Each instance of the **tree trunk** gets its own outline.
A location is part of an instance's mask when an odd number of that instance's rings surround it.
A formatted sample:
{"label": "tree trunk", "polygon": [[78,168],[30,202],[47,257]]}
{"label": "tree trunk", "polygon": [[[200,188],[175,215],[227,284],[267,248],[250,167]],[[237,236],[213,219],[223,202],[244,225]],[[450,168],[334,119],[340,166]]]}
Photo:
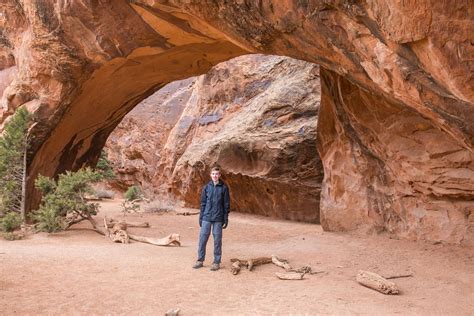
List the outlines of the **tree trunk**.
{"label": "tree trunk", "polygon": [[22,190],[21,191],[21,198],[20,211],[21,217],[23,222],[25,222],[26,216],[26,197],[27,177],[27,146],[28,142],[26,140],[23,151],[23,152],[22,181],[21,186]]}
{"label": "tree trunk", "polygon": [[399,294],[399,290],[395,283],[392,282],[375,273],[367,271],[359,271],[356,277],[357,282],[367,287],[375,290],[380,292],[384,294]]}

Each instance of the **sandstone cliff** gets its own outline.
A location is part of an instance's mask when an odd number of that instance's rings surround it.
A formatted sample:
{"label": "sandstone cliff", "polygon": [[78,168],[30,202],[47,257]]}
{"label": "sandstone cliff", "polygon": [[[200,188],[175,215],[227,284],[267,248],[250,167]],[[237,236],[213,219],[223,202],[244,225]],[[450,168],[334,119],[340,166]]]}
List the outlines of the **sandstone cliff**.
{"label": "sandstone cliff", "polygon": [[[62,1],[4,0],[0,9],[0,67],[2,119],[6,119],[18,106],[25,105],[35,113],[36,121],[28,162],[28,174],[32,181],[39,173],[51,175],[95,163],[108,136],[129,110],[169,82],[205,73],[217,63],[238,56],[255,52],[293,57],[321,65],[322,99],[318,131],[319,147],[325,172],[321,197],[321,221],[326,230],[378,229],[414,239],[442,240],[470,244],[474,243],[473,210],[474,113],[472,16],[474,10],[472,1],[399,1],[344,1],[340,0],[318,1],[229,1],[202,0]],[[30,208],[38,204],[39,197],[30,180],[27,203]],[[411,133],[396,129],[405,125]]]}
{"label": "sandstone cliff", "polygon": [[194,80],[170,84],[134,108],[111,135],[106,145],[118,176],[118,183],[123,186],[139,184],[151,195],[156,198],[186,201],[187,206],[199,207],[200,190],[205,182],[209,181],[210,166],[218,163],[223,169],[223,178],[230,186],[233,210],[289,219],[319,222],[319,197],[322,178],[322,165],[316,150],[316,125],[320,99],[319,69],[316,65],[287,58],[274,56],[248,55],[218,65],[210,70],[208,74],[198,77]]}

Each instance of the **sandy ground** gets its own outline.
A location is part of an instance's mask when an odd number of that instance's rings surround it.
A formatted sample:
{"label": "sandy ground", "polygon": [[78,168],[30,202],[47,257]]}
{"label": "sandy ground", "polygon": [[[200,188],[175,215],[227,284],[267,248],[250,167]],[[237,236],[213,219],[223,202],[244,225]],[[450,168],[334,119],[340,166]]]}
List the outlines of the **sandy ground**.
{"label": "sandy ground", "polygon": [[[290,222],[234,213],[230,217],[230,227],[224,231],[223,268],[215,273],[209,270],[212,259],[212,236],[208,245],[208,256],[204,268],[197,270],[190,268],[195,261],[198,230],[197,216],[180,216],[168,214],[127,215],[127,221],[150,221],[152,229],[129,229],[138,234],[161,237],[174,232],[181,234],[183,247],[158,247],[141,243],[114,244],[94,232],[77,230],[48,235],[43,233],[34,235],[24,240],[11,242],[0,239],[0,315],[63,315],[102,314],[162,315],[171,308],[181,308],[180,315],[311,315],[325,314],[350,315],[356,314],[371,315],[474,315],[474,248],[418,243],[389,239],[385,237],[371,237],[323,232],[319,225]],[[326,273],[306,276],[303,281],[281,281],[273,274],[281,269],[271,264],[257,267],[253,272],[244,270],[237,276],[231,275],[229,259],[233,257],[247,257],[268,256],[273,254],[289,259],[293,266],[311,265],[312,269]],[[403,292],[398,296],[387,296],[359,285],[355,281],[355,275],[359,269],[370,270],[383,275],[413,273],[414,277],[395,280]],[[101,214],[121,218],[117,200],[103,203]]]}

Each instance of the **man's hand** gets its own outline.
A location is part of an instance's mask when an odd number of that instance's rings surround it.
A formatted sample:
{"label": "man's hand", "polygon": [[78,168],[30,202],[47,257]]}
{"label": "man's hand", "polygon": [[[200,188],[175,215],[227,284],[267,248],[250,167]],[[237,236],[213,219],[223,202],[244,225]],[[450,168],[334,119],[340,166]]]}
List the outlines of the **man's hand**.
{"label": "man's hand", "polygon": [[228,221],[225,221],[222,226],[223,229],[226,229],[228,225]]}

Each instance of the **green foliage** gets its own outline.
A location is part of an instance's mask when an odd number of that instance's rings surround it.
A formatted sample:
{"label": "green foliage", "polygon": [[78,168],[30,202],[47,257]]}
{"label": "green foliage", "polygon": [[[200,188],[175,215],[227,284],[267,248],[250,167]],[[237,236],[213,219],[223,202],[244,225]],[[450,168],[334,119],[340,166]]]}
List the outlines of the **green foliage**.
{"label": "green foliage", "polygon": [[141,190],[140,187],[136,186],[130,186],[124,195],[124,196],[127,200],[131,201],[142,198],[143,195]]}
{"label": "green foliage", "polygon": [[37,227],[41,231],[53,232],[66,229],[73,224],[85,219],[90,219],[92,215],[96,215],[99,207],[98,203],[91,203],[86,199],[86,195],[92,195],[94,192],[91,184],[99,181],[103,179],[102,173],[88,168],[73,172],[68,171],[64,174],[59,175],[57,183],[53,179],[39,175],[35,183],[36,188],[40,190],[43,195],[39,209],[33,213],[33,219],[38,222]]}
{"label": "green foliage", "polygon": [[4,217],[0,219],[0,227],[3,231],[7,232],[11,232],[16,229],[20,227],[22,220],[20,214],[19,214],[15,212],[8,212]]}
{"label": "green foliage", "polygon": [[115,173],[114,173],[112,168],[111,163],[108,159],[107,151],[103,150],[102,151],[100,157],[95,168],[95,170],[101,173],[104,179],[114,179],[115,177]]}
{"label": "green foliage", "polygon": [[25,168],[23,160],[27,147],[27,134],[29,123],[31,119],[30,113],[23,107],[17,110],[10,121],[6,125],[3,133],[0,139],[0,212],[4,213],[8,213],[12,211],[20,212],[22,195],[22,185],[24,168]]}
{"label": "green foliage", "polygon": [[18,240],[23,239],[24,235],[22,234],[18,234],[14,232],[7,232],[3,234],[3,238],[10,241]]}
{"label": "green foliage", "polygon": [[65,225],[62,217],[58,215],[57,209],[53,207],[47,206],[43,206],[33,214],[34,220],[38,222],[36,228],[40,231],[44,231],[50,233],[57,232],[63,230]]}

